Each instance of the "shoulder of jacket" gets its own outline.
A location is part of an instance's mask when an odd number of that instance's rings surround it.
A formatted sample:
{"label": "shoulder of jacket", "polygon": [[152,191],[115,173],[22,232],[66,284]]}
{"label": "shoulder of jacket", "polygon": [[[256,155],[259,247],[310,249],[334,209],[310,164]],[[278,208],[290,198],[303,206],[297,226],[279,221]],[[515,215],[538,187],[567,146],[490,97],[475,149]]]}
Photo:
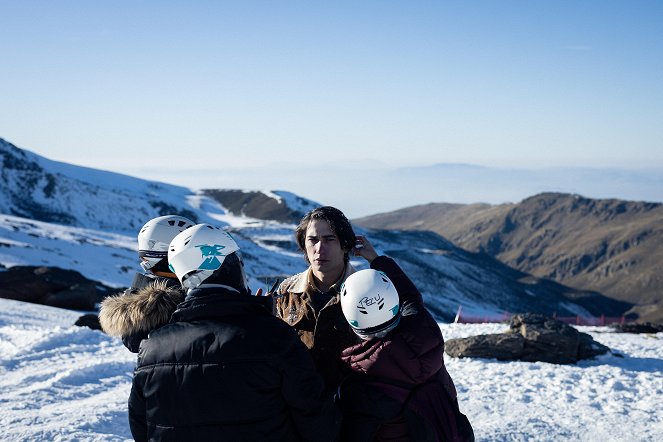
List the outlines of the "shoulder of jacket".
{"label": "shoulder of jacket", "polygon": [[291,292],[291,290],[303,282],[300,281],[305,281],[306,275],[306,271],[303,272],[299,273],[291,276],[282,281],[277,290],[277,293],[281,296]]}
{"label": "shoulder of jacket", "polygon": [[109,335],[123,337],[130,336],[140,332],[149,331],[161,326],[168,322],[177,305],[184,300],[184,293],[181,288],[173,287],[168,287],[166,281],[157,281],[136,291],[127,291],[123,294],[108,297],[103,300],[100,307],[99,318],[102,329]]}

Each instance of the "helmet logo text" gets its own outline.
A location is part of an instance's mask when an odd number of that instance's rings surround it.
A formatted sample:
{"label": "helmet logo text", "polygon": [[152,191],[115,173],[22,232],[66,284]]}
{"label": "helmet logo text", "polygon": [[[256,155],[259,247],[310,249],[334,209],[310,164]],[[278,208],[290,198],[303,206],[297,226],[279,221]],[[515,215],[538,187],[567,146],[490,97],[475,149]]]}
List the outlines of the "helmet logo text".
{"label": "helmet logo text", "polygon": [[376,305],[378,306],[378,310],[382,309],[384,305],[384,299],[379,293],[375,296],[371,297],[365,297],[361,299],[357,305],[357,309],[364,314],[368,314],[366,310],[369,307]]}

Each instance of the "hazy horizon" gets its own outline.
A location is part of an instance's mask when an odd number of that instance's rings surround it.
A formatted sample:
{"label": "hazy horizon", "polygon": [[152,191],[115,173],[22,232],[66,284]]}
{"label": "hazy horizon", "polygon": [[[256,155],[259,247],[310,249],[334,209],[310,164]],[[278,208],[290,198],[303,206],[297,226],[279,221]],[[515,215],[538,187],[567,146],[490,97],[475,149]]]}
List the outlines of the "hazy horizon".
{"label": "hazy horizon", "polygon": [[196,2],[45,2],[0,2],[0,48],[5,66],[0,83],[0,134],[15,144],[61,161],[126,173],[147,168],[188,170],[265,167],[283,161],[299,169],[319,169],[338,162],[362,169],[376,162],[390,167],[456,163],[513,168],[567,167],[663,167],[663,87],[663,59],[654,55],[663,53],[663,3],[654,1],[602,1],[538,3],[524,1],[414,2],[381,1],[317,3],[296,1]]}
{"label": "hazy horizon", "polygon": [[[348,217],[353,218],[391,211],[414,205],[433,203],[486,203],[491,204],[516,203],[528,197],[544,192],[553,192],[577,194],[590,198],[663,202],[663,168],[643,168],[551,167],[534,169],[489,167],[469,164],[436,164],[417,166],[394,167],[374,162],[369,169],[353,165],[332,164],[322,169],[296,169],[284,164],[268,167],[185,170],[141,169],[122,171],[106,168],[96,169],[151,181],[157,181],[194,190],[205,189],[238,189],[250,191],[287,191],[325,205],[333,205],[344,211]],[[86,166],[63,162],[56,158],[49,158],[45,160],[81,167],[77,174],[84,178]],[[35,154],[35,150],[23,149]]]}

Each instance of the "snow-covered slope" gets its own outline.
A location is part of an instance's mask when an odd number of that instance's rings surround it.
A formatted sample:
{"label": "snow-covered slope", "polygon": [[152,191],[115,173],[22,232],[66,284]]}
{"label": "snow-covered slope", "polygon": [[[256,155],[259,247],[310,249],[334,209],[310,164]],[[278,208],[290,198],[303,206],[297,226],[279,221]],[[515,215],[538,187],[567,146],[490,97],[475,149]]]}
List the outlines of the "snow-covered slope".
{"label": "snow-covered slope", "polygon": [[[267,288],[275,279],[304,270],[306,265],[294,242],[294,223],[253,218],[232,213],[205,192],[52,161],[16,147],[0,139],[2,162],[0,197],[0,265],[7,267],[18,265],[44,265],[76,270],[91,279],[116,287],[127,286],[138,269],[135,234],[146,221],[156,216],[173,213],[187,216],[198,222],[208,222],[226,227],[233,232],[243,252],[252,289]],[[487,256],[464,251],[438,235],[425,232],[359,231],[374,243],[378,251],[396,258],[422,291],[431,309],[439,320],[451,320],[460,304],[466,313],[533,312],[566,315],[617,315],[627,309],[597,294],[581,293],[567,287],[545,282],[516,271]],[[264,191],[254,201],[267,199],[287,208],[288,219],[294,219],[318,204],[287,192]],[[227,191],[224,196],[236,194],[244,198],[243,191]],[[361,268],[367,265],[358,259],[352,263]]]}
{"label": "snow-covered slope", "polygon": [[0,212],[38,220],[109,231],[130,233],[140,228],[146,220],[159,215],[162,210],[187,214],[191,213],[185,202],[191,191],[185,188],[143,180],[110,172],[75,166],[50,160],[18,148],[0,138],[0,154],[2,158],[2,169],[0,179],[3,189],[0,201]]}
{"label": "snow-covered slope", "polygon": [[[379,252],[394,257],[418,285],[434,315],[440,320],[450,320],[460,304],[466,312],[486,314],[508,311],[557,312],[561,315],[590,315],[596,306],[591,296],[574,303],[565,297],[577,294],[574,290],[561,286],[549,287],[549,283],[523,282],[521,273],[507,267],[492,259],[462,250],[437,235],[423,232],[359,231],[370,238]],[[134,273],[140,270],[137,264],[135,236],[42,222],[0,214],[0,264],[6,267],[18,265],[43,265],[77,270],[85,276],[110,286],[123,287],[129,283]],[[293,240],[293,226],[233,216],[210,211],[208,215],[215,222],[226,225],[240,246],[244,256],[251,287],[267,289],[275,280],[304,270],[306,265]],[[366,268],[366,262],[354,258],[351,263],[358,268]]]}
{"label": "snow-covered slope", "polygon": [[[663,332],[656,335],[634,335],[609,333],[607,328],[579,327],[622,356],[607,355],[571,366],[560,366],[546,363],[500,362],[494,360],[445,358],[445,362],[458,390],[460,407],[473,424],[477,441],[584,441],[589,442],[634,441],[663,441],[663,344]],[[112,338],[100,332],[72,326],[79,313],[0,298],[0,439],[11,441],[119,441],[132,440],[128,425],[127,402],[136,355],[126,350],[119,339]],[[439,324],[446,339],[502,331],[502,325]]]}

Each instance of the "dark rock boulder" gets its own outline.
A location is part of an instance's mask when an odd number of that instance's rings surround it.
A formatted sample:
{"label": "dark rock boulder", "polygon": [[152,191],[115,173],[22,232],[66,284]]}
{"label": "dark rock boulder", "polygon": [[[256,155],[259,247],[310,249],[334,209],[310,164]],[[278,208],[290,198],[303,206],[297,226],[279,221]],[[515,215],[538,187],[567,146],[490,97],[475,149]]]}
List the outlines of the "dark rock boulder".
{"label": "dark rock boulder", "polygon": [[469,357],[492,358],[500,360],[517,360],[533,362],[538,361],[560,364],[571,364],[583,359],[587,359],[608,352],[609,348],[593,340],[590,335],[583,333],[564,323],[538,314],[515,315],[511,320],[509,330],[501,334],[482,335],[459,339],[450,339],[445,344],[445,352],[452,357]]}
{"label": "dark rock boulder", "polygon": [[[606,353],[611,352],[610,348],[594,340],[589,334],[583,333],[579,333],[578,360],[591,359],[602,354]],[[614,353],[612,354],[617,356],[622,357],[624,356]]]}
{"label": "dark rock boulder", "polygon": [[614,324],[611,326],[615,331],[625,333],[656,333],[663,332],[663,324],[654,323],[648,322],[642,323],[634,323]]}
{"label": "dark rock boulder", "polygon": [[541,315],[531,314],[517,315],[512,318],[510,325],[509,333],[518,333],[524,337],[525,342],[522,353],[518,359],[525,361],[539,361],[564,364],[577,362],[577,358],[579,342],[579,332],[574,328],[562,322]]}
{"label": "dark rock boulder", "polygon": [[445,352],[451,356],[460,358],[464,357],[495,358],[501,360],[511,360],[518,359],[523,352],[524,343],[525,341],[522,335],[503,333],[501,334],[491,334],[474,336],[469,338],[455,339],[450,339],[445,342]]}
{"label": "dark rock boulder", "polygon": [[86,327],[90,328],[94,330],[101,330],[103,331],[97,314],[85,314],[78,318],[74,325],[82,327]]}
{"label": "dark rock boulder", "polygon": [[78,272],[71,270],[66,270],[55,267],[14,266],[0,273],[0,298],[12,299],[22,301],[75,310],[94,310],[97,304],[107,295],[117,290],[86,278]]}

